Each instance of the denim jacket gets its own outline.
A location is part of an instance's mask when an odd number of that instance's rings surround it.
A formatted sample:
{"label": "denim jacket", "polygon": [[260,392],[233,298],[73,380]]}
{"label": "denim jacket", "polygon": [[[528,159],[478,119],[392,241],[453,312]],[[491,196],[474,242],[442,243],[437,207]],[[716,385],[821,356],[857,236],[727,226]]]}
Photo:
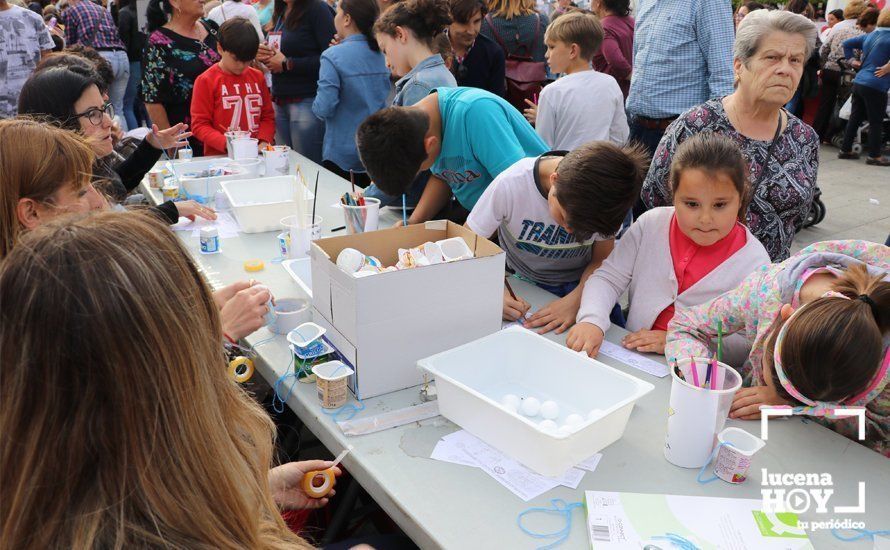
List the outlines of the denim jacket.
{"label": "denim jacket", "polygon": [[340,44],[329,48],[321,54],[317,94],[312,105],[313,113],[325,122],[326,127],[322,155],[324,160],[332,161],[343,170],[365,171],[359,159],[355,141],[355,134],[358,126],[368,116],[385,107],[391,88],[388,70],[382,53],[372,51],[363,35],[353,35],[342,40]]}
{"label": "denim jacket", "polygon": [[392,106],[411,106],[418,102],[425,97],[434,89],[438,87],[457,87],[455,78],[446,66],[440,54],[435,54],[423,60],[397,82],[395,86],[396,94],[392,102]]}

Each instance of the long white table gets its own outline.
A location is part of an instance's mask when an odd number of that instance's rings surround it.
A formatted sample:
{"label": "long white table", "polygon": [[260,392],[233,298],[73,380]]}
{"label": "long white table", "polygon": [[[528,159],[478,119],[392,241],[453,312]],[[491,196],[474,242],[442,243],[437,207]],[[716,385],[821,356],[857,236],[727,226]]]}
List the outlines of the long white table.
{"label": "long white table", "polygon": [[[296,383],[286,403],[334,455],[351,443],[355,449],[342,462],[359,483],[421,548],[534,548],[547,543],[527,537],[517,526],[517,514],[532,506],[547,506],[555,497],[572,503],[583,500],[585,490],[617,491],[761,499],[761,467],[773,473],[830,473],[835,486],[830,505],[856,506],[859,480],[865,482],[865,514],[844,516],[863,522],[869,530],[890,529],[890,460],[817,424],[800,418],[771,421],[768,445],[757,454],[747,482],[734,486],[718,480],[705,486],[696,482],[697,471],[676,467],[665,460],[662,453],[670,385],[669,378],[659,379],[600,355],[600,361],[654,384],[655,389],[637,403],[622,439],[603,450],[603,458],[595,472],[586,474],[577,491],[559,487],[526,504],[478,469],[430,460],[429,456],[438,438],[459,428],[440,417],[364,436],[345,437],[329,415],[322,413],[313,384]],[[220,255],[201,255],[196,237],[185,231],[179,235],[211,283],[216,286],[251,277],[264,282],[277,297],[301,297],[301,291],[283,268],[271,261],[279,255],[276,233],[240,234],[238,238],[222,239]],[[311,185],[320,170],[317,209],[323,220],[323,236],[344,223],[341,212],[330,207],[349,186],[348,182],[296,155]],[[284,335],[268,341],[271,335],[265,327],[246,339],[251,345],[267,340],[258,347],[257,370],[271,385],[286,372],[291,357]],[[355,416],[360,418],[420,403],[418,386],[365,401],[366,408]],[[590,548],[582,511],[575,510],[571,533],[563,548]],[[872,542],[841,543],[826,530],[810,533],[815,548],[871,548]],[[513,288],[537,309],[554,298],[551,294],[518,280]],[[266,261],[265,270],[255,274],[243,271],[243,261],[257,258]],[[759,422],[729,421],[727,426],[737,426],[759,436]],[[811,512],[800,515],[802,520],[825,521],[835,516]],[[617,343],[626,332],[616,327],[607,332],[607,340]],[[154,203],[160,201],[160,193],[142,186]],[[530,521],[544,530],[554,529],[555,523]],[[549,334],[548,338],[564,344],[565,336]],[[396,220],[395,212],[383,219]]]}

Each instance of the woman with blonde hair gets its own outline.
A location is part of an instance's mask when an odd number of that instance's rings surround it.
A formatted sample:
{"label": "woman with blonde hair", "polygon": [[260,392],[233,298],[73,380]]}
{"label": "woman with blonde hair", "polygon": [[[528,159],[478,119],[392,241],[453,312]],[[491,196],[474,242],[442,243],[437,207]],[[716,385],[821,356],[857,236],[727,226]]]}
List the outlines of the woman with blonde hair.
{"label": "woman with blonde hair", "polygon": [[[0,390],[0,482],[5,490],[0,512],[0,540],[8,548],[309,548],[308,544],[287,529],[277,507],[320,507],[328,501],[310,499],[297,488],[304,472],[332,466],[321,461],[286,464],[271,470],[274,428],[266,413],[227,376],[220,318],[210,290],[177,238],[158,220],[142,213],[107,213],[53,222],[25,235],[0,266],[0,344],[3,350],[4,380]],[[121,339],[121,327],[137,327]],[[47,450],[62,449],[64,457]]]}
{"label": "woman with blonde hair", "polygon": [[543,63],[545,59],[544,33],[549,23],[547,15],[536,13],[534,0],[488,0],[489,12],[485,17],[482,24],[481,34],[498,43],[504,51],[507,59],[520,57],[531,58],[531,61]]}
{"label": "woman with blonde hair", "polygon": [[94,154],[88,144],[76,134],[58,127],[25,119],[8,119],[0,121],[0,260],[9,254],[22,232],[36,227],[61,213],[82,212],[103,208],[107,205],[103,196],[98,193],[91,183]]}

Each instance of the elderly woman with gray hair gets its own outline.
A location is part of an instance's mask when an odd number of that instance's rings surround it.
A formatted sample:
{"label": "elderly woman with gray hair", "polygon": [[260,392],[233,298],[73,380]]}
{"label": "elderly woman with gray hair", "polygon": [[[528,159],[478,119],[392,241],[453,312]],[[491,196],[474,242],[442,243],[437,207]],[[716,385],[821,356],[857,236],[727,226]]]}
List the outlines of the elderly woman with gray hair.
{"label": "elderly woman with gray hair", "polygon": [[[806,17],[784,11],[757,10],[745,17],[738,27],[734,49],[735,92],[725,97],[713,99],[688,110],[669,126],[656,151],[642,191],[642,201],[650,208],[672,204],[668,178],[672,158],[680,143],[700,132],[714,132],[728,136],[738,144],[748,163],[751,189],[746,217],[748,228],[763,244],[774,263],[789,258],[792,239],[805,221],[816,193],[819,139],[815,130],[782,108],[796,92],[806,62],[815,47],[817,29]],[[707,231],[709,211],[722,207],[719,200],[703,202],[694,207],[701,209],[701,230]]]}

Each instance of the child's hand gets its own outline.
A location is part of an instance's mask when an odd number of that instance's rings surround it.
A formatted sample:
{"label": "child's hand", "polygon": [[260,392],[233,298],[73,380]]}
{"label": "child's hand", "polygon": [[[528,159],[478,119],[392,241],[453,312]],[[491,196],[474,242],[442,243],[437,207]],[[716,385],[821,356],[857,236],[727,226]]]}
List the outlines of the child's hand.
{"label": "child's hand", "polygon": [[523,299],[518,297],[515,301],[505,287],[504,292],[504,302],[502,314],[503,321],[516,321],[526,315],[530,308],[530,304]]}
{"label": "child's hand", "polygon": [[338,34],[335,33],[332,39],[329,44],[329,47],[332,47],[340,44],[341,39]]}
{"label": "child's hand", "polygon": [[593,358],[597,355],[604,338],[604,332],[596,325],[582,322],[577,324],[569,330],[566,341],[566,346],[575,351],[582,351],[588,354],[589,357]]}
{"label": "child's hand", "polygon": [[261,155],[263,150],[264,150],[272,144],[269,143],[264,141],[260,141],[258,144],[258,150]]}
{"label": "child's hand", "polygon": [[570,293],[564,297],[553,301],[543,308],[539,310],[528,319],[523,325],[527,328],[531,328],[545,327],[538,331],[541,335],[555,329],[555,334],[561,334],[570,328],[575,322],[580,304],[581,293]]}
{"label": "child's hand", "polygon": [[755,387],[742,388],[735,394],[729,416],[734,419],[753,420],[760,419],[761,414],[759,407],[762,405],[785,405],[790,404],[785,400],[779,396],[775,389],[769,386],[753,386]]}
{"label": "child's hand", "polygon": [[523,114],[530,124],[535,125],[537,113],[537,104],[525,98],[524,102],[530,106],[524,110]]}
{"label": "child's hand", "polygon": [[642,330],[629,334],[623,338],[621,343],[627,348],[642,352],[664,354],[666,339],[666,331],[654,330]]}

